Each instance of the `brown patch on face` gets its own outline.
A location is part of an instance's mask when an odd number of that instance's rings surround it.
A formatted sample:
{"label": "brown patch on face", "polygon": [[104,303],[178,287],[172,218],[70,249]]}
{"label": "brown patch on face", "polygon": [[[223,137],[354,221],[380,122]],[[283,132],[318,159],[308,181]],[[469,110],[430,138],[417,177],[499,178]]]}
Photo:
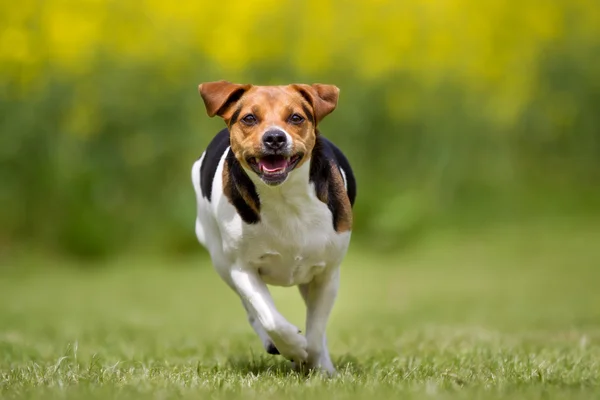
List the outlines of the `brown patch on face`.
{"label": "brown patch on face", "polygon": [[200,84],[200,92],[204,100],[209,116],[218,115],[224,119],[230,131],[230,146],[236,158],[245,169],[254,171],[261,175],[262,168],[257,168],[256,162],[269,154],[263,142],[263,136],[267,131],[275,129],[285,131],[293,141],[290,147],[286,146],[280,153],[282,157],[286,157],[290,160],[288,164],[290,170],[302,166],[310,156],[315,144],[317,133],[316,128],[319,121],[334,110],[337,104],[339,89],[332,85],[310,85],[296,84],[284,86],[263,86],[241,85],[220,81]]}
{"label": "brown patch on face", "polygon": [[337,166],[333,163],[330,164],[331,172],[331,179],[329,183],[330,187],[329,191],[329,195],[335,197],[338,204],[337,215],[334,215],[336,228],[337,232],[344,232],[352,230],[353,218],[352,207],[345,187],[342,175]]}
{"label": "brown patch on face", "polygon": [[288,133],[292,139],[290,155],[302,154],[302,158],[296,166],[300,166],[309,157],[315,144],[316,136],[315,124],[310,121],[315,119],[311,112],[312,108],[299,92],[290,86],[256,86],[247,91],[236,106],[232,114],[237,118],[226,120],[230,130],[231,140],[231,147],[236,157],[246,168],[250,168],[247,162],[250,157],[259,157],[264,153],[263,142],[263,134],[270,129],[279,129]]}

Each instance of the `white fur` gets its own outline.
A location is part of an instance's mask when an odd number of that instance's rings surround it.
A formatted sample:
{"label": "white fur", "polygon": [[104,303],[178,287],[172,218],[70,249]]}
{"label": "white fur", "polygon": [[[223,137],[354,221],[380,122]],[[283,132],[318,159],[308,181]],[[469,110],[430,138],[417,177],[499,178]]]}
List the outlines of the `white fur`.
{"label": "white fur", "polygon": [[[331,374],[335,372],[328,352],[325,332],[328,318],[333,307],[339,284],[339,266],[346,253],[351,236],[350,232],[337,233],[333,228],[332,215],[328,207],[316,197],[314,186],[309,181],[309,159],[302,166],[291,172],[283,184],[272,187],[264,184],[254,172],[246,171],[255,184],[260,200],[260,223],[246,225],[223,193],[222,173],[225,156],[220,160],[213,182],[211,203],[203,197],[200,188],[200,166],[205,155],[192,167],[192,177],[197,199],[196,232],[199,242],[207,248],[216,270],[226,283],[238,293],[248,313],[248,319],[266,347],[272,342],[284,357]],[[298,329],[287,321],[277,310],[266,284],[281,286],[298,286],[307,307],[306,337],[300,334]]]}

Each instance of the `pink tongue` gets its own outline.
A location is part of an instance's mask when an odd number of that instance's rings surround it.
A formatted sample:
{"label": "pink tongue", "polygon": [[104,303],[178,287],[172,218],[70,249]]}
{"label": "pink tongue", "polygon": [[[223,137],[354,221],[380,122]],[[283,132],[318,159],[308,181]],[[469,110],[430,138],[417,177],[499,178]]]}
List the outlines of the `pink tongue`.
{"label": "pink tongue", "polygon": [[274,172],[282,170],[287,167],[287,160],[282,157],[269,157],[267,158],[263,158],[258,161],[258,164],[261,169],[268,172]]}

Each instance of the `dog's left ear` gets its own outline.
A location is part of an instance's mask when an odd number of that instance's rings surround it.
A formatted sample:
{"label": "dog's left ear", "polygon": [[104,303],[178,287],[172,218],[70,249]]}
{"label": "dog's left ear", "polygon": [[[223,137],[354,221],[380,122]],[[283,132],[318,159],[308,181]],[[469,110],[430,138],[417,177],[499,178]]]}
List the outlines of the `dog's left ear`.
{"label": "dog's left ear", "polygon": [[315,123],[321,121],[324,117],[333,112],[337,105],[340,90],[336,85],[318,84],[308,85],[304,84],[297,84],[292,85],[305,99],[311,103],[315,114]]}
{"label": "dog's left ear", "polygon": [[227,112],[233,104],[237,102],[248,89],[252,86],[248,84],[236,84],[222,80],[223,81],[209,82],[200,84],[198,88],[200,94],[204,102],[209,118],[217,115],[224,118]]}

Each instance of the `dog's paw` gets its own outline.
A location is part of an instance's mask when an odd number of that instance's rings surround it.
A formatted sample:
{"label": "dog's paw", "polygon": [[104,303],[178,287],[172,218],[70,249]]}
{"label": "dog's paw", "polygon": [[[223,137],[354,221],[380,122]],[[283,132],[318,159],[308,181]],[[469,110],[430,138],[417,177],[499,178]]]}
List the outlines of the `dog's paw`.
{"label": "dog's paw", "polygon": [[305,375],[307,375],[310,373],[316,373],[321,375],[327,378],[332,378],[336,376],[337,372],[330,360],[324,361],[315,363],[310,361],[302,362],[298,362],[292,361],[291,364],[292,369],[298,373]]}
{"label": "dog's paw", "polygon": [[328,377],[334,377],[337,373],[337,372],[330,358],[327,354],[321,354],[313,357],[309,354],[306,366],[310,371],[315,371],[320,373]]}
{"label": "dog's paw", "polygon": [[294,325],[287,323],[270,333],[270,336],[276,349],[281,355],[290,360],[297,362],[305,362],[308,356],[306,339]]}

